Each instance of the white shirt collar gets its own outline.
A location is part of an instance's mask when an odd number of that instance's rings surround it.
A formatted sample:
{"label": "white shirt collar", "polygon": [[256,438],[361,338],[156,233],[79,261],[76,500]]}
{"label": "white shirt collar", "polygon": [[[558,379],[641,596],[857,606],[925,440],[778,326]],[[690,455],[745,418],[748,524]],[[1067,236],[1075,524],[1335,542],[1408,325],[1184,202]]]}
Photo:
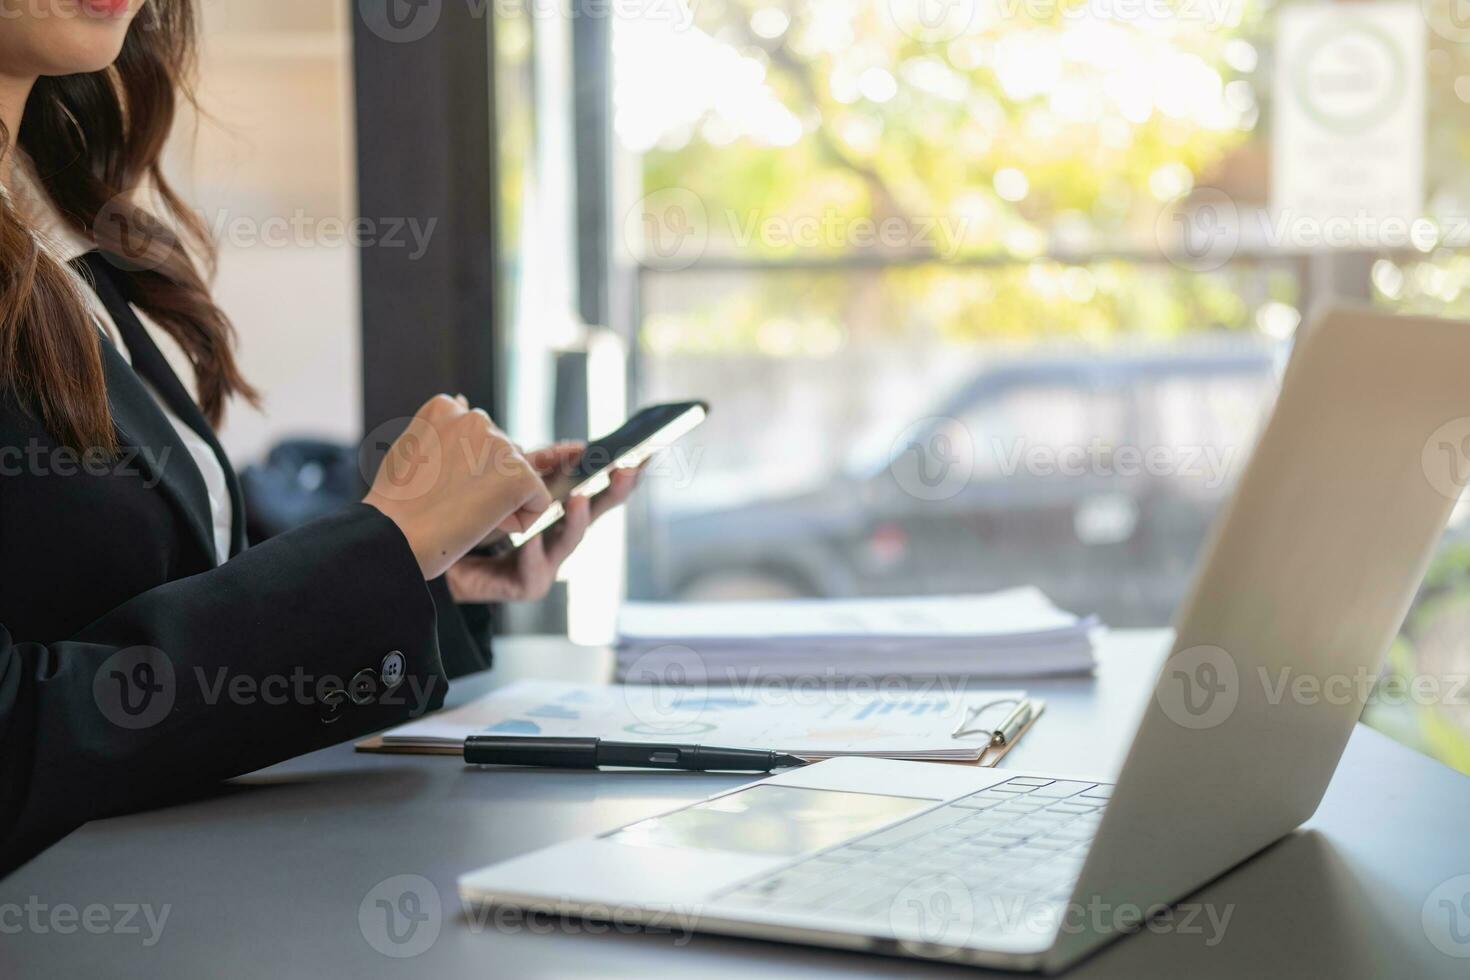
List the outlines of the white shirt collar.
{"label": "white shirt collar", "polygon": [[82,233],[64,220],[36,173],[34,164],[23,150],[17,147],[13,151],[14,158],[9,185],[0,188],[28,225],[32,233],[50,253],[64,263],[68,262],[94,249],[95,243],[90,236]]}

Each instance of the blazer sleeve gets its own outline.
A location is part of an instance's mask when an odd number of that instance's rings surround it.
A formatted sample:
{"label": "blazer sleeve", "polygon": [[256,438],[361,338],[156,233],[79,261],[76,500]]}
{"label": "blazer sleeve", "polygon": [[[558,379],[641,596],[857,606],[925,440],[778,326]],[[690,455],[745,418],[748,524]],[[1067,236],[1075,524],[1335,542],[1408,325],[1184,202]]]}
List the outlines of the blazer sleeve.
{"label": "blazer sleeve", "polygon": [[493,663],[489,610],[487,606],[456,604],[444,576],[427,583],[438,615],[438,633],[442,662],[447,677],[452,680],[470,674],[488,670]]}
{"label": "blazer sleeve", "polygon": [[368,504],[270,539],[211,571],[142,593],[65,641],[42,644],[16,641],[0,627],[0,877],[88,819],[158,804],[193,787],[241,775],[309,751],[393,725],[442,704],[447,686],[438,648],[436,608],[407,542],[393,522]]}

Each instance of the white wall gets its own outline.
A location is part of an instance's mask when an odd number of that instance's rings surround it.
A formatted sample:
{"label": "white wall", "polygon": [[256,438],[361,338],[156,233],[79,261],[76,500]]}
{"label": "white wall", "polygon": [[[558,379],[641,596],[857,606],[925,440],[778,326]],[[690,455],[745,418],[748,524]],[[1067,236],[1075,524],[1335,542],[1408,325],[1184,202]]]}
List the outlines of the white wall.
{"label": "white wall", "polygon": [[349,443],[361,437],[361,375],[356,253],[339,248],[231,249],[221,252],[215,299],[233,319],[240,334],[239,353],[245,375],[265,397],[261,413],[242,403],[232,407],[221,434],[222,443],[238,466],[259,458],[272,444],[289,435],[312,435]]}
{"label": "white wall", "polygon": [[[198,89],[203,118],[189,112],[181,119],[169,152],[169,170],[182,193],[216,231],[221,250],[214,297],[237,326],[243,371],[265,397],[264,412],[234,405],[221,436],[237,466],[253,461],[281,437],[304,434],[351,441],[361,434],[357,256],[340,234],[355,209],[349,4],[276,0],[202,0],[203,38]],[[265,243],[267,234],[284,230],[284,240]]]}

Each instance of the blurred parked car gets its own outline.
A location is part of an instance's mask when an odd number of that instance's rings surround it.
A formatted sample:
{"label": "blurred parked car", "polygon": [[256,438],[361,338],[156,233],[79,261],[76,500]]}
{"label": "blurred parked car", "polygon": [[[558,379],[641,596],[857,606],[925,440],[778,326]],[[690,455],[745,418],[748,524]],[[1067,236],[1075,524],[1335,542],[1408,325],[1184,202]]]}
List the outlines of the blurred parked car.
{"label": "blurred parked car", "polygon": [[1219,349],[1142,354],[1035,358],[988,367],[892,441],[890,449],[873,460],[854,460],[814,492],[667,517],[644,561],[634,564],[633,595],[695,599],[969,592],[1034,583],[1073,612],[1097,613],[1116,626],[1166,624],[1180,599],[1213,514],[1239,471],[1276,389],[1278,359],[1273,348],[1256,344]]}

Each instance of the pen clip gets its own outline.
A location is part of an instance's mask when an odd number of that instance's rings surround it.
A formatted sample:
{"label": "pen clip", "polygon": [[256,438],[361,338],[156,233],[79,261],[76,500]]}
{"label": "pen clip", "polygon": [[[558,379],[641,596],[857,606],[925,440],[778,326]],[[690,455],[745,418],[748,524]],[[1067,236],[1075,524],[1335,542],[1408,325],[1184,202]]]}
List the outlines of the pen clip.
{"label": "pen clip", "polygon": [[[951,739],[958,739],[980,734],[988,734],[994,739],[1017,712],[1029,704],[1029,699],[1023,698],[1005,698],[993,700],[980,705],[967,708],[962,718],[951,733]],[[990,728],[985,726],[973,727],[983,713],[992,709],[1007,704],[1013,704],[1017,706],[1003,721],[1001,728]]]}
{"label": "pen clip", "polygon": [[991,747],[1004,747],[1012,743],[1034,718],[1038,712],[1038,702],[1026,698],[1021,701],[1006,718],[994,733],[991,742]]}

